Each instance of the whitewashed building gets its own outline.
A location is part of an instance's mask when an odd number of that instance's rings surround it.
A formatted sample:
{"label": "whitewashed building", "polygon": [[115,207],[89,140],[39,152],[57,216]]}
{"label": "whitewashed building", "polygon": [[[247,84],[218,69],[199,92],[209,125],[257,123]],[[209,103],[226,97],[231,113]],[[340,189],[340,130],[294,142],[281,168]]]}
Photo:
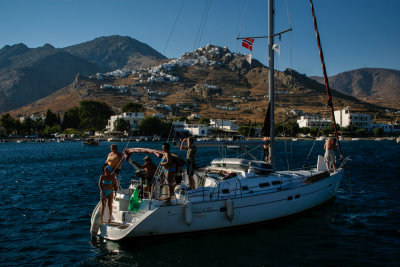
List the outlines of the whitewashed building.
{"label": "whitewashed building", "polygon": [[238,131],[239,127],[237,124],[236,120],[232,120],[214,119],[210,119],[210,126],[213,127],[218,128],[225,131]]}
{"label": "whitewashed building", "polygon": [[317,127],[322,129],[328,127],[331,123],[332,125],[332,120],[327,118],[320,118],[319,116],[313,115],[312,116],[308,115],[303,115],[305,116],[301,116],[297,121],[299,128],[308,128]]}
{"label": "whitewashed building", "polygon": [[183,121],[176,121],[174,122],[173,123],[174,131],[178,133],[189,133],[194,136],[207,136],[211,135],[214,128],[213,127],[209,127],[205,125],[199,124],[187,124]]}
{"label": "whitewashed building", "polygon": [[341,126],[339,127],[346,127],[350,125],[353,125],[359,128],[362,128],[368,131],[371,129],[371,114],[353,113],[350,111],[350,107],[345,107],[344,109],[340,110],[334,111],[334,114],[336,122]]}
{"label": "whitewashed building", "polygon": [[131,131],[132,130],[139,130],[139,125],[140,121],[144,119],[144,113],[126,112],[119,115],[117,115],[111,116],[106,127],[107,131],[113,132],[115,131],[114,126],[115,121],[121,118],[129,122]]}

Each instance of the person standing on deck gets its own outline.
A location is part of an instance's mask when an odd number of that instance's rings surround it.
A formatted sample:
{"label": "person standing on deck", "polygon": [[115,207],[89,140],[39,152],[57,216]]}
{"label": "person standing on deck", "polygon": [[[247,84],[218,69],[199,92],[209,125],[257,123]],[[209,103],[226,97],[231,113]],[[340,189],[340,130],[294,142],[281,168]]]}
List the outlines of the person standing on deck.
{"label": "person standing on deck", "polygon": [[269,145],[270,137],[266,136],[264,136],[263,139],[263,141],[267,141],[267,143],[263,145],[263,152],[265,160],[268,163],[270,163],[269,152]]}
{"label": "person standing on deck", "polygon": [[162,159],[160,164],[164,169],[165,174],[166,178],[163,182],[168,185],[168,195],[167,202],[171,198],[173,191],[174,176],[177,170],[175,165],[173,161],[173,158],[170,152],[170,147],[169,143],[163,143],[162,148],[163,153],[164,151],[164,155]]}
{"label": "person standing on deck", "polygon": [[[194,141],[193,137],[188,137],[190,138],[184,138],[181,143],[180,148],[180,150],[184,150],[187,151],[186,158],[187,169],[187,173],[189,181],[189,189],[195,189],[195,182],[193,177],[194,173],[194,169],[196,168],[195,159],[197,148],[195,144],[194,146]],[[185,147],[185,140],[187,144]]]}
{"label": "person standing on deck", "polygon": [[122,154],[119,152],[118,151],[117,145],[113,144],[110,147],[111,151],[108,155],[105,164],[105,166],[109,166],[112,168],[112,172],[116,173],[118,175],[121,169],[122,161]]}
{"label": "person standing on deck", "polygon": [[101,192],[101,200],[102,204],[101,211],[101,222],[104,223],[103,219],[104,217],[104,213],[105,207],[108,201],[109,213],[109,218],[108,223],[112,222],[111,221],[112,215],[112,211],[113,195],[114,197],[113,191],[117,192],[117,182],[115,178],[115,174],[112,174],[112,169],[110,166],[106,166],[105,165],[103,174],[100,176],[98,184],[99,187]]}
{"label": "person standing on deck", "polygon": [[327,166],[328,171],[330,171],[330,168],[329,163],[331,163],[333,167],[334,173],[336,173],[336,168],[335,163],[336,159],[335,154],[336,146],[336,142],[335,138],[328,138],[325,143],[324,146],[325,153],[324,158],[325,161]]}

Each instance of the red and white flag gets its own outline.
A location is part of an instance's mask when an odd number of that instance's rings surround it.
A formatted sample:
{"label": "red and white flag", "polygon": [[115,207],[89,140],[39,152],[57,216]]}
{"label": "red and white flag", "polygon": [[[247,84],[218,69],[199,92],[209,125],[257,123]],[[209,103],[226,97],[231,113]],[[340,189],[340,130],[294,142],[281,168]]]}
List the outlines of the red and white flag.
{"label": "red and white flag", "polygon": [[253,50],[253,46],[254,40],[253,38],[245,38],[242,42],[242,46],[250,50],[251,51]]}

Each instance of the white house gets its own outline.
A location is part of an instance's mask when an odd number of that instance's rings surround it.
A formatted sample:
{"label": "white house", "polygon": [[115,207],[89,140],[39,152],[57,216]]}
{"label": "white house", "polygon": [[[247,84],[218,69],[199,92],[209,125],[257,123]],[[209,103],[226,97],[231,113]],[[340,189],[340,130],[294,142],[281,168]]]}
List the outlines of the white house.
{"label": "white house", "polygon": [[236,122],[236,120],[232,120],[214,119],[210,119],[210,126],[213,127],[221,129],[225,131],[238,131],[239,127]]}
{"label": "white house", "polygon": [[205,125],[199,124],[187,124],[183,121],[176,121],[174,122],[173,123],[174,131],[179,133],[183,133],[184,132],[189,133],[194,136],[209,136],[212,132],[214,128],[213,127],[209,127]]}
{"label": "white house", "polygon": [[339,127],[346,127],[350,125],[353,125],[359,128],[362,128],[368,131],[371,129],[371,114],[353,113],[350,111],[350,107],[345,107],[344,109],[340,110],[334,111],[334,114],[336,122],[341,126]]}
{"label": "white house", "polygon": [[144,113],[125,112],[119,115],[117,115],[111,116],[106,127],[107,130],[111,132],[115,131],[114,126],[115,121],[121,118],[129,122],[131,130],[139,130],[139,125],[140,121],[144,119]]}
{"label": "white house", "polygon": [[400,132],[400,125],[396,124],[392,124],[378,123],[371,123],[371,131],[372,131],[376,128],[382,128],[384,133],[387,134],[399,134]]}
{"label": "white house", "polygon": [[314,116],[305,115],[303,116],[301,116],[297,121],[299,128],[313,128],[311,127],[325,128],[329,126],[332,122],[332,120],[327,118],[321,118],[318,116],[312,115]]}

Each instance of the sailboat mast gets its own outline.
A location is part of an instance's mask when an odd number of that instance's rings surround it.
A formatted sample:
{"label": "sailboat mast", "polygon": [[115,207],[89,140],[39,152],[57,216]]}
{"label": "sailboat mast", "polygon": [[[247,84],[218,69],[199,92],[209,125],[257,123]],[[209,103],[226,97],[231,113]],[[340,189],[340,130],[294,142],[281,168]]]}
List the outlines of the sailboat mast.
{"label": "sailboat mast", "polygon": [[274,169],[274,111],[274,50],[272,49],[274,41],[274,0],[268,0],[268,40],[269,62],[269,90],[270,112],[270,147],[269,145],[270,163]]}

